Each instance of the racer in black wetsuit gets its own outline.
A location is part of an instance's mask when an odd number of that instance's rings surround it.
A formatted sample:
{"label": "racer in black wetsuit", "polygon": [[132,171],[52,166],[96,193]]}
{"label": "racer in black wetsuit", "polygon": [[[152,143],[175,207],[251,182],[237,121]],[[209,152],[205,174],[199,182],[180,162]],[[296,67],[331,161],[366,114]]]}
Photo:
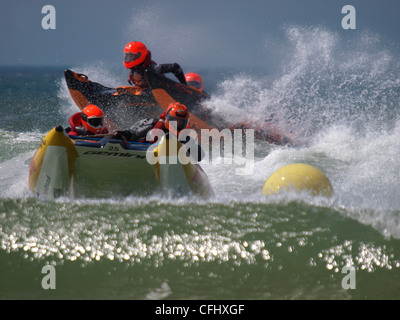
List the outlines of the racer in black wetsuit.
{"label": "racer in black wetsuit", "polygon": [[136,41],[127,44],[124,49],[125,56],[124,57],[124,64],[126,68],[130,70],[128,82],[132,85],[138,86],[143,88],[148,87],[148,84],[145,75],[146,70],[160,74],[173,73],[180,82],[185,85],[187,84],[183,71],[180,65],[176,63],[166,64],[158,64],[151,60],[151,53],[143,43]]}

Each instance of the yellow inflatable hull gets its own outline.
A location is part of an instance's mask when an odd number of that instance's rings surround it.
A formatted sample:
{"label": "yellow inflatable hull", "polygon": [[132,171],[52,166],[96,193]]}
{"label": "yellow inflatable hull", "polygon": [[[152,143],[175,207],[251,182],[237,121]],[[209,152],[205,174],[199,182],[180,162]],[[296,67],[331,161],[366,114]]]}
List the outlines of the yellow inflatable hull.
{"label": "yellow inflatable hull", "polygon": [[182,145],[177,141],[175,150],[171,148],[169,140],[163,138],[158,145],[151,148],[147,144],[129,143],[118,140],[110,140],[71,138],[64,131],[62,127],[56,127],[49,132],[42,141],[31,162],[29,173],[29,187],[31,191],[43,198],[52,199],[61,196],[84,197],[92,198],[137,195],[147,196],[159,192],[174,196],[196,195],[207,197],[214,195],[207,176],[199,165],[194,163],[183,164],[179,161],[174,163],[168,159],[176,158]]}

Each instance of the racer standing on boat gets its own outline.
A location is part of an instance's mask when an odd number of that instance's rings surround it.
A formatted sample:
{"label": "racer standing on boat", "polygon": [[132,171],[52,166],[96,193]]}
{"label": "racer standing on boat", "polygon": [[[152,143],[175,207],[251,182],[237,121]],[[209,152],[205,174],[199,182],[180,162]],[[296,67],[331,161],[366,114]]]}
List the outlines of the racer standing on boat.
{"label": "racer standing on boat", "polygon": [[160,74],[173,73],[180,82],[185,85],[187,84],[183,71],[179,64],[175,63],[169,64],[158,64],[151,59],[151,51],[142,43],[138,41],[134,41],[127,44],[124,49],[124,64],[126,68],[130,70],[128,82],[132,85],[144,88],[148,86],[145,75],[145,71],[151,71]]}
{"label": "racer standing on boat", "polygon": [[69,135],[76,136],[87,136],[99,134],[107,134],[108,130],[103,126],[104,118],[104,112],[99,108],[95,105],[88,105],[80,112],[76,113],[70,117],[69,122],[70,127],[65,130]]}

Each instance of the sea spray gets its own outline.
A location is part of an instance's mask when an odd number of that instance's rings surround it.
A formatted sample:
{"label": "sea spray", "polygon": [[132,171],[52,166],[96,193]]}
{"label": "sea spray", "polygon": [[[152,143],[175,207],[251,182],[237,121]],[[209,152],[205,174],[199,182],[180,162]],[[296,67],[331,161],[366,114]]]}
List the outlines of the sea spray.
{"label": "sea spray", "polygon": [[[245,176],[235,176],[233,167],[224,163],[204,165],[215,192],[215,197],[206,201],[192,197],[173,199],[157,193],[147,198],[134,196],[99,199],[60,198],[53,201],[43,201],[25,192],[30,158],[45,134],[57,123],[68,121],[69,112],[59,115],[60,109],[71,107],[71,113],[76,111],[72,101],[48,100],[46,95],[41,95],[43,86],[35,84],[29,87],[40,100],[32,104],[22,91],[12,90],[34,111],[22,122],[18,116],[22,109],[10,109],[10,103],[0,105],[7,121],[1,122],[0,201],[0,298],[55,298],[146,299],[163,290],[172,299],[360,299],[371,298],[388,299],[399,298],[398,287],[400,262],[398,180],[398,156],[399,126],[397,116],[398,67],[393,52],[382,47],[374,36],[355,38],[358,47],[347,46],[337,34],[322,28],[291,27],[287,30],[285,67],[263,77],[248,72],[229,78],[211,91],[213,97],[209,106],[229,117],[230,111],[239,116],[241,110],[272,118],[297,133],[307,143],[294,148],[272,145],[259,140],[255,142],[254,174]],[[275,197],[266,197],[261,194],[262,185],[271,173],[282,166],[294,162],[304,162],[322,169],[332,183],[335,195],[330,199],[300,194],[286,194]],[[41,271],[45,264],[54,265],[57,273],[57,290],[49,293],[40,287]],[[85,72],[99,83],[113,85],[120,84],[118,73],[115,83],[106,79],[107,67],[100,68],[95,72],[84,66],[76,72]],[[355,266],[357,282],[355,290],[344,290],[342,269]],[[62,88],[61,96],[70,99],[62,81],[62,70],[58,70],[59,87],[44,77],[42,83],[45,87]],[[27,81],[35,75],[26,69],[22,81]],[[248,101],[240,94],[241,89],[249,95]]]}
{"label": "sea spray", "polygon": [[274,74],[268,74],[263,78],[242,74],[221,82],[211,100],[206,105],[217,114],[226,117],[231,123],[240,120],[244,121],[251,117],[255,121],[271,119],[287,130],[295,132],[302,139],[309,142],[315,134],[332,126],[340,124],[353,127],[360,132],[371,130],[391,130],[399,116],[397,105],[400,88],[399,66],[393,53],[381,44],[378,37],[365,33],[350,42],[340,38],[336,33],[320,27],[304,27],[292,26],[286,28],[286,45],[282,57],[282,69]]}

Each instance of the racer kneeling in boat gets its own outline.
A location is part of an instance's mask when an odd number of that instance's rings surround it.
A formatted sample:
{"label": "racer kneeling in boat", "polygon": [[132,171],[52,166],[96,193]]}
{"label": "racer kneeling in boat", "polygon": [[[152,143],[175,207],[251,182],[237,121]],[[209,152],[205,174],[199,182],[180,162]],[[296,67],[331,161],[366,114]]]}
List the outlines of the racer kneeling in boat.
{"label": "racer kneeling in boat", "polygon": [[175,63],[169,64],[158,64],[151,60],[151,51],[142,43],[138,41],[134,41],[127,44],[124,49],[124,64],[127,69],[130,69],[130,72],[128,82],[132,85],[144,88],[148,87],[145,75],[145,71],[151,71],[158,74],[173,73],[181,83],[187,85],[183,71],[179,64]]}
{"label": "racer kneeling in boat", "polygon": [[101,109],[94,105],[88,105],[80,112],[76,113],[70,117],[69,122],[70,127],[66,129],[67,133],[72,136],[87,136],[99,134],[107,134],[108,130],[104,127],[103,123],[104,119],[104,113]]}
{"label": "racer kneeling in boat", "polygon": [[[156,130],[160,130],[159,133],[164,132],[164,134],[172,134],[176,137],[179,137],[179,135],[183,129],[190,129],[189,122],[189,113],[186,106],[182,104],[178,103],[171,103],[168,107],[166,111],[160,115],[160,119],[158,121],[147,135],[147,141],[154,143],[158,140],[159,134],[158,136]],[[183,141],[184,144],[188,141]]]}
{"label": "racer kneeling in boat", "polygon": [[[145,129],[139,131],[138,128],[131,128],[131,130],[118,131],[114,134],[114,138],[134,141],[139,136],[144,136],[139,141],[143,143],[146,142],[154,143],[158,141],[158,139],[165,135],[167,139],[174,137],[179,140],[182,144],[187,144],[188,150],[187,155],[189,158],[191,150],[195,150],[196,155],[194,155],[197,161],[201,161],[204,155],[200,145],[190,136],[190,130],[185,135],[182,131],[185,129],[190,129],[189,122],[189,113],[185,105],[178,103],[171,103],[165,112],[161,114],[159,119],[157,121],[153,118],[142,120],[142,124],[144,124]],[[148,127],[151,123],[151,128]]]}

